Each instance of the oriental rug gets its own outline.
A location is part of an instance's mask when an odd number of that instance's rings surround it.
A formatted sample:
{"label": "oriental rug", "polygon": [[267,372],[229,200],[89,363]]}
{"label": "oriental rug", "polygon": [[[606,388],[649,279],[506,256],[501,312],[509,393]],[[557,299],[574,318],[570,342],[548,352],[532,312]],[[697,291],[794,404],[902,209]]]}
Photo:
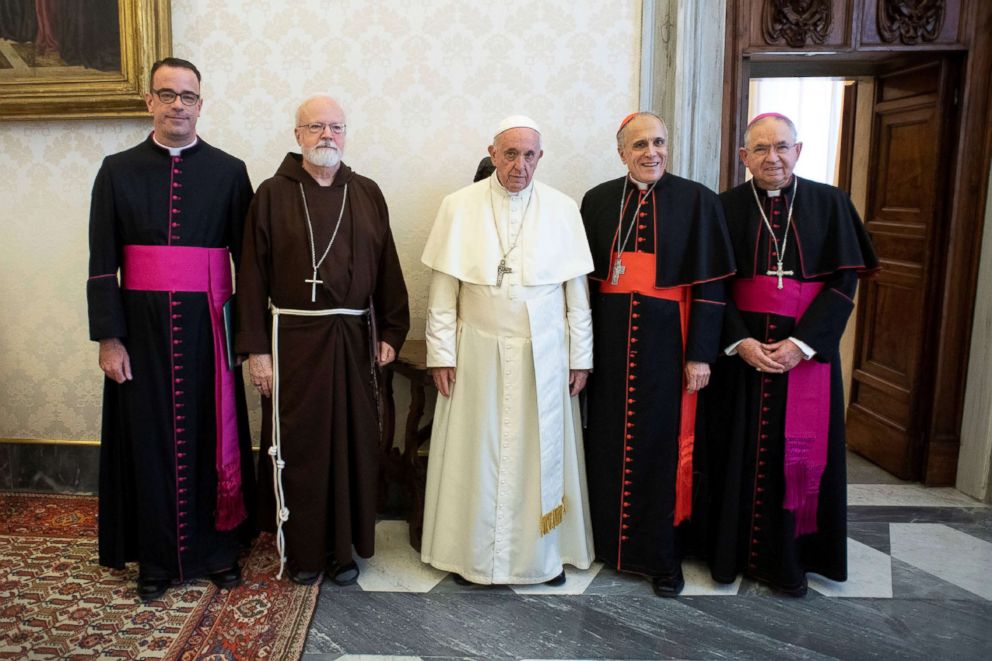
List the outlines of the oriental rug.
{"label": "oriental rug", "polygon": [[243,584],[231,590],[220,590],[206,579],[171,587],[161,599],[143,604],[134,593],[136,566],[117,572],[97,565],[96,498],[91,496],[49,495],[0,492],[0,659],[202,659],[299,659],[319,593],[319,585],[303,587],[275,577],[279,562],[271,535],[262,535],[242,559]]}

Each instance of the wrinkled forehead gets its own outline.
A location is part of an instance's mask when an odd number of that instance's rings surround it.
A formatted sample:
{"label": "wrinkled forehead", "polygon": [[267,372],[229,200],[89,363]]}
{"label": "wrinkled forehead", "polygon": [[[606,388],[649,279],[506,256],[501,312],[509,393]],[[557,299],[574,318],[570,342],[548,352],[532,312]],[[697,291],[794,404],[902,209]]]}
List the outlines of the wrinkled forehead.
{"label": "wrinkled forehead", "polygon": [[775,144],[793,141],[795,137],[788,123],[778,118],[772,117],[760,120],[752,126],[749,131],[749,142],[751,145],[760,144]]}
{"label": "wrinkled forehead", "polygon": [[630,144],[639,139],[646,139],[652,142],[654,138],[661,137],[667,142],[668,134],[666,127],[655,117],[648,115],[642,115],[631,121],[624,129],[624,142],[625,146]]}
{"label": "wrinkled forehead", "polygon": [[497,135],[494,141],[494,146],[496,150],[501,152],[511,149],[523,152],[530,151],[540,151],[541,145],[540,134],[532,129],[524,127],[517,127],[505,131]]}
{"label": "wrinkled forehead", "polygon": [[316,122],[331,123],[345,123],[345,115],[343,110],[335,101],[328,99],[314,99],[302,105],[299,111],[299,124]]}

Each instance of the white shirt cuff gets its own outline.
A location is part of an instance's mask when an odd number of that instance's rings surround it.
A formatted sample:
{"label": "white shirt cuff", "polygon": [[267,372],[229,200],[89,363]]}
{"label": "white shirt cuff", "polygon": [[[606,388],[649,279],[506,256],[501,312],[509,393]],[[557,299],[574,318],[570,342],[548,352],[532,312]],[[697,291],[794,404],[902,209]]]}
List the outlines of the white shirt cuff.
{"label": "white shirt cuff", "polygon": [[728,356],[732,356],[737,354],[737,348],[741,342],[745,341],[743,339],[735,342],[731,344],[724,349],[724,353]]}
{"label": "white shirt cuff", "polygon": [[811,359],[816,353],[816,351],[810,347],[810,346],[794,337],[787,338],[792,341],[803,353],[806,360]]}

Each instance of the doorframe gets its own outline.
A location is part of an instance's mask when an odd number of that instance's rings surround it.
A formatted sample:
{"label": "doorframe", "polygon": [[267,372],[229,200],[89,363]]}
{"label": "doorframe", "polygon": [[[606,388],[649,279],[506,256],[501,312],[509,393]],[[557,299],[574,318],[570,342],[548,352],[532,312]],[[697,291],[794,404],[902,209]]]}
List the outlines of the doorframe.
{"label": "doorframe", "polygon": [[[945,258],[948,266],[941,294],[941,314],[937,324],[936,367],[929,389],[933,394],[931,414],[924,424],[923,478],[926,485],[939,486],[955,484],[955,478],[967,477],[968,484],[988,484],[990,456],[981,456],[985,470],[977,475],[958,476],[959,457],[974,456],[976,447],[988,449],[990,439],[981,437],[982,431],[992,429],[992,407],[983,405],[992,393],[969,393],[969,412],[988,416],[987,424],[973,424],[969,418],[969,438],[962,438],[966,379],[969,363],[974,317],[992,150],[992,127],[986,121],[992,108],[992,39],[992,3],[976,0],[963,0],[962,11],[967,32],[960,47],[946,50],[964,54],[955,131],[955,155],[952,180],[948,182],[949,202]],[[788,50],[764,55],[748,53],[744,41],[747,26],[742,24],[741,0],[728,0],[726,8],[720,186],[723,191],[745,180],[736,153],[746,127],[747,98],[753,63],[760,62],[759,67],[775,62],[801,76],[820,75],[844,65],[844,75],[875,75],[880,60],[892,60],[924,52],[924,48],[816,54]],[[975,370],[989,370],[992,357],[986,356],[982,363],[970,366]],[[984,487],[967,492],[984,499],[990,495]]]}

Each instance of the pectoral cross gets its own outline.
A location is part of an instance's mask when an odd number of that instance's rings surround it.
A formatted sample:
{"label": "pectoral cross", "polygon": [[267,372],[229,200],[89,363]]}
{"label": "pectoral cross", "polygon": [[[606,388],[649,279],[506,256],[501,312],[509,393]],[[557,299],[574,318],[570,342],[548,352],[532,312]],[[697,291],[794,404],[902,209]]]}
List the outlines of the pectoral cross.
{"label": "pectoral cross", "polygon": [[323,280],[317,279],[317,272],[315,268],[312,279],[305,279],[305,283],[311,283],[312,287],[311,298],[311,302],[315,302],[316,292],[316,288],[317,284],[323,284]]}
{"label": "pectoral cross", "polygon": [[777,261],[777,270],[770,270],[766,271],[766,275],[777,276],[778,280],[777,289],[783,289],[783,275],[793,275],[795,271],[784,271],[782,261]]}
{"label": "pectoral cross", "polygon": [[504,274],[513,273],[512,268],[506,266],[506,261],[504,257],[498,265],[497,272],[497,281],[496,286],[500,288],[503,278]]}
{"label": "pectoral cross", "polygon": [[619,280],[620,276],[624,274],[626,270],[625,266],[622,263],[620,256],[618,255],[614,263],[612,270],[611,285],[617,285]]}

